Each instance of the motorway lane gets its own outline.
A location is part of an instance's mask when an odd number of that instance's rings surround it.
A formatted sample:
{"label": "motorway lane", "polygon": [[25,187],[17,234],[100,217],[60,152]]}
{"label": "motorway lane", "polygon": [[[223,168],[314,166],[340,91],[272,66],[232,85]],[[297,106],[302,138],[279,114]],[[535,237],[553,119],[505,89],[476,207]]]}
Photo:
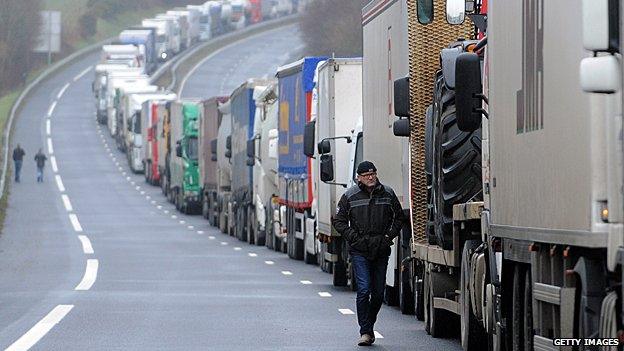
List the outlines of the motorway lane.
{"label": "motorway lane", "polygon": [[[24,165],[24,183],[13,184],[5,228],[0,239],[0,301],[2,305],[0,324],[0,347],[9,345],[26,332],[58,304],[70,304],[76,306],[32,349],[181,349],[245,350],[252,347],[257,349],[352,350],[357,333],[355,315],[342,315],[338,309],[355,309],[354,293],[331,287],[331,277],[318,269],[261,247],[253,247],[220,233],[199,216],[187,216],[177,213],[156,188],[144,184],[142,176],[130,174],[123,155],[117,152],[107,130],[95,124],[90,86],[92,72],[74,82],[72,78],[95,62],[96,54],[72,65],[40,87],[18,119],[14,139],[25,145],[29,161],[35,148],[46,143],[45,114],[59,90],[68,82],[72,83],[60,99],[51,119],[51,129],[54,152],[68,197],[83,229],[82,233],[75,233],[49,168],[45,184],[34,183],[34,165]],[[223,51],[197,69],[197,78],[189,79],[183,96],[208,96],[233,89],[250,76],[272,75],[276,67],[275,56],[288,58],[289,50],[298,47],[298,40],[291,27],[284,31],[292,42],[277,40],[252,40]],[[457,341],[437,341],[425,335],[421,324],[384,305],[377,328],[385,338],[379,340],[379,349],[411,349],[415,344],[420,349],[458,349]],[[73,291],[84,273],[86,259],[99,259],[99,268],[95,284],[89,291]],[[77,234],[89,236],[95,254],[84,255]],[[332,297],[320,297],[318,292],[329,292]],[[231,77],[223,84],[223,71]],[[230,72],[231,63],[237,63],[236,69]]]}

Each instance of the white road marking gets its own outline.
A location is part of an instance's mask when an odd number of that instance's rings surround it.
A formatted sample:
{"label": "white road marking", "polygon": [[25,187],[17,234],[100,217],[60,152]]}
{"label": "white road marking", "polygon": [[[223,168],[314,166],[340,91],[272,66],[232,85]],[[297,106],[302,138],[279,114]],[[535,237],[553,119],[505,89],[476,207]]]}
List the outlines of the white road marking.
{"label": "white road marking", "polygon": [[269,265],[274,265],[274,262],[269,260],[263,262],[266,264]]}
{"label": "white road marking", "polygon": [[[152,200],[150,203],[154,205],[157,203],[155,200]],[[149,200],[150,197],[148,196],[145,198]]]}
{"label": "white road marking", "polygon": [[75,82],[81,78],[91,70],[93,66],[90,66],[83,71],[73,78],[74,83]]}
{"label": "white road marking", "polygon": [[332,295],[328,292],[318,292],[318,295],[321,297],[331,297]]}
{"label": "white road marking", "polygon": [[[146,199],[149,200],[151,199],[151,196],[148,195],[147,197],[146,195]],[[155,203],[154,201],[153,203]]]}
{"label": "white road marking", "polygon": [[47,113],[47,116],[50,117],[55,109],[56,105],[57,105],[57,101],[55,100],[50,106]]}
{"label": "white road marking", "polygon": [[63,194],[61,195],[63,203],[65,207],[66,211],[71,212],[73,211],[73,207],[72,206],[69,197],[65,194]]}
{"label": "white road marking", "polygon": [[169,210],[164,210],[164,213],[167,214],[169,213]]}
{"label": "white road marking", "polygon": [[288,276],[293,275],[293,273],[289,271],[281,271],[282,274]]}
{"label": "white road marking", "polygon": [[176,215],[172,215],[171,218],[173,219],[177,219],[177,216]]}
{"label": "white road marking", "polygon": [[183,225],[183,224],[187,223],[183,220],[180,220],[179,223]]}
{"label": "white road marking", "polygon": [[87,262],[85,273],[81,282],[76,286],[75,290],[80,290],[82,291],[89,290],[96,281],[99,264],[98,259],[88,259]]}
{"label": "white road marking", "polygon": [[78,235],[78,237],[82,244],[84,254],[93,254],[94,252],[92,245],[88,237],[84,235]]}
{"label": "white road marking", "polygon": [[215,236],[209,236],[209,239],[212,240],[216,239]]}
{"label": "white road marking", "polygon": [[145,194],[145,191],[140,191],[140,194],[143,195]]}
{"label": "white road marking", "polygon": [[243,249],[240,247],[234,247],[234,250],[236,251],[240,251]]}
{"label": "white road marking", "polygon": [[226,246],[229,244],[226,242],[221,242],[221,245]]}
{"label": "white road marking", "polygon": [[50,119],[46,119],[46,134],[49,135],[51,134],[51,123]]}
{"label": "white road marking", "polygon": [[67,82],[59,92],[57,95],[57,99],[60,99],[63,95],[69,86],[70,84],[68,83]]}
{"label": "white road marking", "polygon": [[339,309],[339,312],[344,315],[354,315],[355,313],[350,309]]}
{"label": "white road marking", "polygon": [[311,281],[307,280],[301,280],[300,283],[304,285],[311,285],[312,283]]}
{"label": "white road marking", "polygon": [[248,256],[253,257],[257,257],[257,254],[255,253],[248,253]]}
{"label": "white road marking", "polygon": [[53,172],[56,173],[58,172],[58,167],[55,156],[51,156],[50,159],[51,164]]}
{"label": "white road marking", "polygon": [[27,332],[16,341],[8,347],[5,351],[24,351],[28,350],[32,347],[42,338],[57,324],[73,309],[74,305],[58,305]]}
{"label": "white road marking", "polygon": [[200,230],[196,232],[198,233],[196,234],[203,235],[204,233],[204,232]]}
{"label": "white road marking", "polygon": [[73,227],[76,232],[82,232],[83,230],[76,214],[71,213],[70,215],[69,213],[69,217]]}
{"label": "white road marking", "polygon": [[186,229],[193,230],[194,230],[194,226],[190,225],[186,227],[188,228]]}
{"label": "white road marking", "polygon": [[53,155],[54,151],[51,138],[47,138],[48,153]]}
{"label": "white road marking", "polygon": [[140,186],[136,186],[135,190],[136,188],[136,190],[140,190]]}
{"label": "white road marking", "polygon": [[[130,177],[126,177],[126,180],[130,181],[132,179]],[[124,175],[125,175],[125,174],[124,173]]]}
{"label": "white road marking", "polygon": [[378,331],[374,331],[375,338],[378,339],[382,339],[384,338],[382,334],[381,335]]}
{"label": "white road marking", "polygon": [[163,206],[159,205],[158,204],[157,209],[161,210],[163,208],[161,207]]}
{"label": "white road marking", "polygon": [[137,184],[133,181],[131,181],[131,185],[135,186],[133,185]]}
{"label": "white road marking", "polygon": [[65,187],[64,186],[60,175],[56,175],[55,178],[57,185],[58,188],[60,192],[64,192],[65,191]]}

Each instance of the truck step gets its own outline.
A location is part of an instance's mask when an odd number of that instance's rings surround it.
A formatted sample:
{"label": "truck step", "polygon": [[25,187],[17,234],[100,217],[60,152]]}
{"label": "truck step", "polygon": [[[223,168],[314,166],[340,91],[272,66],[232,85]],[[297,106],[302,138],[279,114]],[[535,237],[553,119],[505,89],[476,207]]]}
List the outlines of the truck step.
{"label": "truck step", "polygon": [[552,339],[551,339],[535,335],[533,341],[534,351],[558,351],[560,347],[554,346],[553,341]]}

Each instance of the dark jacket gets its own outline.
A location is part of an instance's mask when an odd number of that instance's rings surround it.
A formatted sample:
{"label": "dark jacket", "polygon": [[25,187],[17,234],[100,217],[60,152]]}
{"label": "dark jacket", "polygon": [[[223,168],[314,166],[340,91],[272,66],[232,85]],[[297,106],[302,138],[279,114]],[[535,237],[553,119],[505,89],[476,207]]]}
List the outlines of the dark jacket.
{"label": "dark jacket", "polygon": [[34,158],[36,162],[36,164],[38,168],[42,168],[45,166],[45,162],[47,159],[47,157],[42,153],[37,153]]}
{"label": "dark jacket", "polygon": [[371,260],[380,257],[389,256],[393,238],[398,236],[405,220],[400,202],[394,192],[390,187],[378,183],[370,194],[362,184],[355,185],[347,190],[340,199],[337,210],[332,223],[337,232],[344,238],[349,245],[351,252],[359,253]]}
{"label": "dark jacket", "polygon": [[13,160],[16,161],[22,161],[25,154],[24,150],[21,148],[15,148],[13,152]]}

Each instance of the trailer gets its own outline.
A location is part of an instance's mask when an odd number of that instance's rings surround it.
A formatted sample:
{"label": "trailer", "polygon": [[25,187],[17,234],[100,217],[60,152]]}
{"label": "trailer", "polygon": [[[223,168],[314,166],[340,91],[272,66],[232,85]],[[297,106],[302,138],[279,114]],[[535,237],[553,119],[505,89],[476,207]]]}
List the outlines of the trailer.
{"label": "trailer", "polygon": [[232,130],[232,122],[230,101],[227,101],[219,107],[222,117],[217,136],[217,146],[215,151],[217,158],[217,207],[219,228],[222,232],[230,235],[234,235],[234,225],[235,225],[232,207],[231,198],[232,169],[231,164],[232,150],[232,142],[231,138]]}
{"label": "trailer", "polygon": [[167,107],[167,101],[163,100],[149,100],[143,103],[141,118],[141,133],[145,142],[142,148],[142,158],[145,165],[145,178],[147,183],[154,185],[160,185],[160,179],[161,175],[159,167],[160,154],[159,137],[162,133],[162,127]]}
{"label": "trailer", "polygon": [[[114,107],[115,111],[116,111],[114,127],[115,128],[114,137],[118,150],[125,153],[127,150],[126,138],[129,125],[129,120],[134,112],[136,111],[133,104],[129,103],[131,94],[146,93],[154,93],[158,91],[159,87],[142,82],[138,84],[135,82],[129,81],[117,88],[115,92]],[[138,108],[140,109],[140,104],[138,104]]]}
{"label": "trailer", "polygon": [[214,37],[225,33],[226,29],[222,19],[223,6],[221,2],[215,1],[208,1],[203,5],[208,7],[209,14],[210,18],[211,29],[211,33]]}
{"label": "trailer", "polygon": [[111,71],[107,72],[106,99],[106,105],[107,113],[106,120],[110,135],[115,137],[117,130],[117,120],[119,101],[119,88],[126,86],[136,86],[140,87],[149,85],[149,77],[136,70],[134,71]]}
{"label": "trailer", "polygon": [[[319,64],[316,70],[311,121],[306,124],[304,135],[304,154],[312,161],[312,186],[314,197],[311,208],[311,217],[306,219],[306,263],[319,263],[322,269],[333,274],[333,283],[337,286],[344,286],[348,284],[350,273],[349,258],[347,245],[333,228],[331,222],[336,206],[347,187],[354,184],[353,170],[357,167],[351,163],[361,161],[363,143],[362,128],[362,58],[332,58]],[[333,177],[322,178],[322,166],[332,168]],[[317,145],[323,145],[324,150],[318,150]]]}
{"label": "trailer", "polygon": [[[172,15],[177,17],[183,24],[180,26],[183,28],[182,32],[181,39],[184,44],[183,47],[184,49],[189,48],[198,40],[199,36],[199,18],[197,10],[187,10],[183,8],[175,8],[166,12],[168,15]],[[186,31],[183,31],[185,27]]]}
{"label": "trailer", "polygon": [[311,118],[312,93],[314,86],[314,73],[318,63],[328,58],[322,57],[307,57],[294,63],[278,68],[277,75],[279,86],[279,175],[279,194],[281,230],[286,232],[286,250],[290,258],[302,260],[308,254],[304,247],[306,231],[305,227],[306,219],[311,218],[311,207],[313,199],[311,169],[311,162],[303,153],[303,140],[305,125]]}
{"label": "trailer", "polygon": [[92,89],[95,98],[96,112],[96,120],[101,124],[106,124],[107,114],[107,100],[106,96],[107,92],[108,76],[108,72],[122,70],[129,68],[128,66],[116,64],[99,64],[95,66],[95,76],[92,85]]}
{"label": "trailer", "polygon": [[199,170],[202,187],[202,214],[209,222],[212,226],[219,227],[217,205],[218,188],[217,169],[217,137],[218,131],[223,115],[219,108],[228,101],[229,97],[213,97],[203,102],[203,116],[200,120],[199,133]]}
{"label": "trailer", "polygon": [[172,56],[171,52],[173,47],[173,33],[172,22],[167,20],[157,19],[144,19],[142,22],[142,26],[147,27],[151,27],[156,28],[156,53],[158,61],[163,62],[168,60]]}
{"label": "trailer", "polygon": [[168,57],[172,57],[179,53],[182,49],[181,26],[179,19],[175,16],[171,16],[164,14],[159,14],[152,19],[158,21],[163,21],[167,22],[171,30],[170,35],[168,38]]}
{"label": "trailer", "polygon": [[198,41],[204,41],[209,40],[213,36],[212,31],[212,25],[211,21],[209,4],[204,4],[200,5],[187,5],[187,10],[197,10],[199,18],[198,20],[199,24],[199,34]]}
{"label": "trailer", "polygon": [[144,58],[145,73],[150,74],[156,69],[156,39],[155,30],[151,28],[145,28],[143,29],[128,29],[121,32],[118,38],[120,43],[125,44],[129,44],[137,46],[141,56]]}
{"label": "trailer", "polygon": [[177,27],[179,31],[179,38],[180,46],[179,51],[182,51],[186,49],[191,46],[190,40],[191,40],[189,32],[189,23],[186,15],[180,14],[170,13],[169,11],[165,14],[160,14],[156,16],[156,18],[169,19],[174,21],[177,23]]}

